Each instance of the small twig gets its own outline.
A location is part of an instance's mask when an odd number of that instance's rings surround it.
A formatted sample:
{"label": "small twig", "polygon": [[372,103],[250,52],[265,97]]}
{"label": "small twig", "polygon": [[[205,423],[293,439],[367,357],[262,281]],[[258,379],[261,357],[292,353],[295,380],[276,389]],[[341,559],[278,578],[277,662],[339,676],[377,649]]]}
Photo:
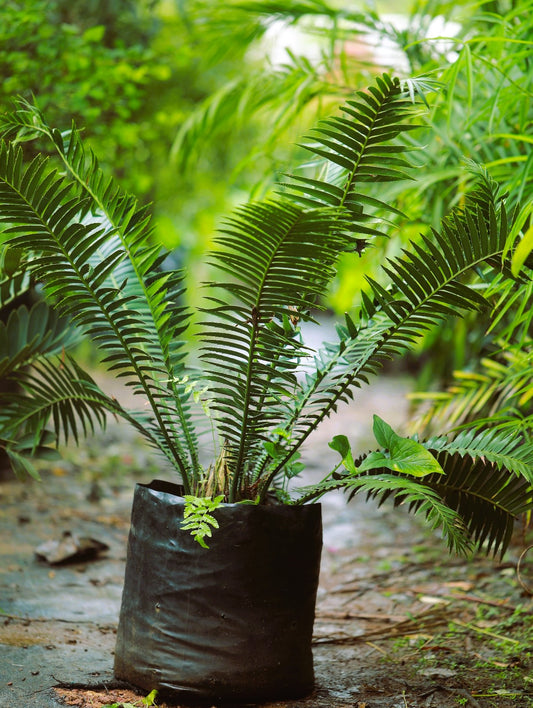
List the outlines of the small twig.
{"label": "small twig", "polygon": [[66,682],[51,675],[52,679],[57,682],[52,688],[73,689],[78,689],[100,691],[106,691],[120,689],[128,689],[138,693],[138,690],[133,685],[121,680],[113,679],[92,684],[84,682]]}
{"label": "small twig", "polygon": [[512,638],[503,636],[482,628],[476,626],[476,625],[465,623],[451,618],[450,622],[454,624],[473,631],[490,636],[499,640],[508,642],[516,644],[520,644],[520,641]]}
{"label": "small twig", "polygon": [[445,596],[444,595],[444,599],[455,600],[461,600],[466,601],[473,602],[499,608],[508,610],[512,612],[517,611],[515,606],[508,605],[506,600],[499,601],[480,598],[475,596],[466,594],[454,593],[453,595]]}
{"label": "small twig", "polygon": [[394,638],[416,634],[426,631],[430,628],[438,626],[449,621],[448,616],[441,611],[437,611],[432,608],[413,617],[409,617],[401,621],[393,623],[391,627],[372,630],[355,636],[344,633],[338,633],[335,637],[327,636],[316,636],[313,641],[316,644],[340,644],[353,643],[361,641],[366,641],[370,637],[378,637],[386,639]]}
{"label": "small twig", "polygon": [[376,620],[386,622],[397,622],[404,621],[404,616],[396,615],[385,615],[382,613],[368,613],[334,612],[318,611],[315,616],[318,620],[340,621],[347,620],[361,620],[372,621]]}
{"label": "small twig", "polygon": [[369,641],[364,642],[374,650],[378,651],[386,657],[389,657],[389,653],[385,650],[373,642]]}
{"label": "small twig", "polygon": [[3,618],[30,623],[33,622],[54,622],[74,623],[79,624],[79,620],[70,620],[58,618],[59,619],[38,617],[34,618],[26,617],[7,613],[3,611],[0,611],[0,619]]}
{"label": "small twig", "polygon": [[97,622],[92,621],[80,622],[80,619],[72,619],[48,617],[26,617],[7,613],[0,610],[0,621],[2,618],[29,623],[39,622],[44,623],[52,623],[54,622],[71,624],[88,626],[95,625],[102,629],[107,628],[112,629],[115,625],[103,625]]}
{"label": "small twig", "polygon": [[516,571],[518,581],[521,586],[529,595],[533,595],[533,589],[527,585],[522,579],[521,570],[521,566],[522,562],[526,555],[533,547],[533,545],[530,545],[522,551],[517,564]]}

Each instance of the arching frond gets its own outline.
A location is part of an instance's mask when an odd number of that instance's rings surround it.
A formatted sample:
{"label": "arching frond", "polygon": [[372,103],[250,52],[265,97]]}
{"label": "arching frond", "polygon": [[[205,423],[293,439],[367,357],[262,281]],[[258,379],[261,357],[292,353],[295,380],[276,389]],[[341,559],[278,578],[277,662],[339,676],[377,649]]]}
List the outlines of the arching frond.
{"label": "arching frond", "polygon": [[318,498],[331,489],[343,489],[351,498],[362,490],[381,504],[390,499],[394,504],[406,506],[413,513],[425,516],[433,528],[441,528],[450,549],[456,552],[465,552],[476,548],[495,555],[504,553],[510,541],[515,520],[520,515],[530,510],[533,504],[533,446],[495,431],[474,432],[470,431],[450,439],[446,437],[433,438],[421,444],[433,454],[444,473],[431,473],[417,478],[381,467],[364,472],[359,471],[368,455],[355,460],[354,469],[334,473],[321,484],[299,490],[302,495],[299,504]]}
{"label": "arching frond", "polygon": [[50,418],[52,418],[54,429],[60,432],[65,443],[72,437],[77,443],[81,433],[85,436],[97,427],[105,427],[105,413],[114,406],[113,401],[100,391],[93,380],[74,363],[55,358],[55,362],[44,360],[30,369],[20,373],[17,380],[21,387],[21,393],[13,393],[8,396],[0,414],[2,429],[11,433],[14,440],[21,435],[34,435],[37,443]]}
{"label": "arching frond", "polygon": [[0,322],[0,377],[7,377],[29,365],[42,356],[60,353],[80,341],[80,333],[74,330],[66,319],[58,317],[45,301],[39,301],[29,309],[25,305],[11,311],[6,322]]}
{"label": "arching frond", "polygon": [[[104,393],[89,374],[82,369],[69,357],[52,357],[41,361],[30,368],[19,372],[15,380],[19,385],[19,391],[3,395],[4,404],[0,412],[0,424],[6,449],[19,450],[22,440],[27,448],[35,453],[38,447],[54,445],[61,441],[66,443],[72,438],[77,444],[81,436],[85,437],[99,427],[105,428],[108,413],[122,418],[132,425],[152,446],[164,454],[170,462],[174,464],[173,449],[167,445],[154,416],[147,411],[133,412],[127,410],[115,398]],[[49,424],[57,434],[45,434]]]}
{"label": "arching frond", "polygon": [[486,430],[467,430],[459,432],[450,438],[442,436],[431,438],[424,444],[429,450],[436,452],[445,452],[451,455],[459,454],[462,458],[467,456],[476,461],[480,460],[494,466],[499,470],[505,470],[516,477],[520,477],[533,486],[533,444],[526,442],[521,437],[511,437],[505,432],[494,429]]}
{"label": "arching frond", "polygon": [[342,206],[349,211],[354,222],[354,230],[361,237],[360,250],[366,238],[381,233],[371,221],[366,211],[367,207],[377,208],[385,212],[399,212],[393,206],[382,201],[367,188],[372,184],[410,179],[409,169],[410,165],[403,156],[408,150],[405,144],[395,140],[400,135],[417,127],[411,120],[416,107],[397,79],[393,80],[385,73],[366,92],[358,91],[356,100],[349,100],[341,107],[344,117],[332,117],[320,122],[309,137],[311,141],[303,145],[311,152],[319,157],[322,165],[330,165],[315,178],[293,174],[289,183],[284,185],[289,196],[297,203],[314,208],[320,204],[327,206]]}
{"label": "arching frond", "polygon": [[[66,137],[48,128],[36,109],[25,104],[18,113],[21,126],[29,122],[32,128],[52,140],[68,173],[64,178],[49,169],[46,160],[38,157],[27,167],[23,167],[21,149],[3,144],[0,148],[0,220],[9,224],[6,229],[14,246],[31,251],[28,267],[35,278],[43,282],[48,296],[105,351],[104,361],[110,370],[126,378],[135,391],[146,396],[181,472],[186,476],[192,465],[193,474],[198,473],[195,435],[191,428],[186,393],[180,386],[183,354],[179,336],[188,323],[188,313],[179,300],[181,285],[179,273],[161,273],[162,249],[151,244],[151,231],[145,208],[136,208],[135,200],[122,192],[111,179],[104,177],[94,156],[86,154],[78,134],[73,127]],[[174,414],[170,418],[167,411],[172,408]]]}
{"label": "arching frond", "polygon": [[[315,359],[314,371],[308,373],[305,384],[294,407],[293,414],[286,422],[286,429],[299,437],[291,449],[297,448],[338,405],[351,399],[355,389],[368,382],[368,377],[376,373],[386,361],[408,350],[424,330],[438,323],[443,316],[454,315],[461,311],[482,309],[488,305],[482,295],[462,282],[469,271],[485,261],[494,262],[502,259],[509,227],[504,207],[497,212],[492,193],[486,190],[479,193],[478,200],[485,199],[474,212],[459,212],[444,222],[442,232],[435,232],[433,242],[424,237],[422,246],[416,245],[402,257],[389,261],[385,268],[391,282],[390,288],[385,289],[376,282],[369,280],[370,292],[364,298],[364,304],[357,324],[347,315],[345,327],[338,327],[338,342],[327,344]],[[282,469],[285,460],[281,460],[271,473],[273,479]]]}
{"label": "arching frond", "polygon": [[503,555],[510,541],[515,519],[530,509],[533,502],[533,446],[494,431],[462,434],[450,441],[441,438],[427,441],[424,445],[433,452],[446,475],[429,475],[424,478],[424,484],[437,493],[446,505],[457,512],[464,523],[476,547],[492,553]]}

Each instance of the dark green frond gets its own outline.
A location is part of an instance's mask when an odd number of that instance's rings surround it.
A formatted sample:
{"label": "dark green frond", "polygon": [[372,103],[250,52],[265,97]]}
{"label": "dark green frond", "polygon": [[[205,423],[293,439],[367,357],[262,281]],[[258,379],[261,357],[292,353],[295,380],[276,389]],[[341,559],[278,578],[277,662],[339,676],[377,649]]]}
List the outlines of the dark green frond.
{"label": "dark green frond", "polygon": [[[433,453],[444,471],[444,475],[434,474],[425,476],[421,483],[438,496],[446,506],[458,514],[475,547],[488,553],[503,555],[510,541],[515,520],[520,515],[533,510],[533,446],[494,431],[477,433],[469,431],[461,434],[451,441],[441,438],[428,441],[423,445]],[[417,500],[408,500],[407,496],[401,494],[395,497],[395,503],[408,503],[411,510],[418,511],[422,503]],[[371,493],[383,502],[392,493],[385,488],[381,493]]]}
{"label": "dark green frond", "polygon": [[221,248],[213,255],[217,267],[237,279],[212,285],[224,295],[212,298],[213,305],[208,312],[211,318],[207,324],[201,356],[208,363],[214,401],[212,408],[219,414],[219,430],[230,447],[227,454],[235,466],[237,480],[251,455],[256,456],[268,431],[277,425],[284,411],[283,400],[293,398],[296,385],[294,370],[304,351],[298,337],[297,322],[310,318],[310,309],[317,306],[318,297],[323,294],[335,272],[334,266],[340,252],[350,247],[352,239],[343,210],[320,209],[315,211],[305,211],[287,202],[265,202],[242,207],[228,223],[217,241]]}
{"label": "dark green frond", "polygon": [[510,541],[514,523],[517,517],[533,508],[533,496],[531,483],[521,477],[511,476],[506,469],[499,469],[496,464],[491,465],[478,458],[474,463],[470,457],[459,454],[438,453],[436,456],[446,473],[444,480],[427,480],[443,497],[447,505],[456,510],[464,521],[477,547],[495,555],[504,553]]}
{"label": "dark green frond", "polygon": [[346,117],[334,117],[321,121],[310,137],[311,142],[304,146],[321,159],[337,167],[333,170],[322,170],[322,174],[316,178],[294,175],[291,182],[284,185],[289,196],[297,203],[307,206],[342,206],[349,211],[354,223],[354,230],[364,240],[367,236],[380,234],[379,230],[369,222],[369,217],[364,208],[369,206],[385,212],[400,213],[396,209],[360,187],[376,183],[410,179],[409,171],[410,165],[403,156],[408,150],[404,143],[394,142],[399,135],[416,127],[410,121],[417,107],[403,91],[399,81],[384,74],[366,92],[358,91],[356,99],[347,101],[341,109]]}
{"label": "dark green frond", "polygon": [[[475,215],[464,218],[460,212],[445,222],[442,234],[435,233],[433,243],[424,240],[425,248],[419,247],[399,258],[390,260],[386,270],[393,284],[387,289],[370,280],[370,293],[366,296],[358,323],[347,317],[350,326],[338,327],[339,341],[325,346],[315,359],[315,372],[309,374],[292,416],[287,421],[286,430],[299,431],[299,437],[294,446],[296,450],[310,434],[336,407],[339,402],[351,400],[353,389],[359,387],[381,368],[384,362],[401,354],[412,346],[423,331],[439,322],[442,317],[466,310],[476,310],[487,305],[482,295],[463,281],[470,271],[485,261],[500,259],[505,250],[508,228],[505,211],[502,205],[498,216],[494,203],[488,203],[485,210],[480,207]],[[276,475],[283,465],[283,461],[271,474]]]}
{"label": "dark green frond", "polygon": [[451,440],[447,438],[435,438],[422,444],[434,455],[445,474],[432,473],[416,479],[411,476],[380,467],[366,472],[358,472],[367,455],[355,460],[354,471],[336,473],[322,484],[308,489],[299,490],[303,495],[298,503],[314,499],[332,489],[344,489],[350,497],[362,490],[381,504],[392,499],[394,504],[406,506],[410,512],[424,515],[434,528],[441,528],[451,550],[461,552],[476,548],[485,552],[503,555],[510,541],[516,517],[533,509],[533,446],[495,431],[474,432],[468,431]]}
{"label": "dark green frond", "polygon": [[526,442],[521,437],[512,437],[506,432],[495,429],[481,430],[463,430],[451,438],[443,437],[430,438],[424,445],[432,451],[445,452],[451,455],[457,454],[463,457],[469,457],[474,460],[480,460],[501,470],[505,470],[512,475],[521,478],[533,486],[533,445]]}
{"label": "dark green frond", "polygon": [[[5,230],[16,248],[29,250],[28,267],[35,279],[44,282],[47,296],[58,303],[62,313],[72,318],[105,353],[104,361],[112,371],[128,378],[135,390],[146,397],[165,435],[168,447],[173,449],[177,465],[184,474],[189,467],[197,468],[196,440],[191,428],[186,395],[178,384],[183,372],[183,354],[179,336],[188,322],[188,313],[179,301],[181,289],[179,274],[161,274],[161,249],[151,244],[151,230],[145,208],[137,208],[134,199],[121,191],[111,179],[104,177],[94,156],[87,156],[78,134],[74,127],[66,136],[49,129],[38,112],[33,112],[34,127],[52,141],[67,170],[64,178],[49,170],[45,160],[38,158],[26,168],[22,166],[19,148],[4,145],[0,146],[0,220],[8,224]],[[175,411],[173,422],[166,414],[173,399]]]}
{"label": "dark green frond", "polygon": [[[380,504],[391,497],[396,505],[403,504],[412,512],[423,517],[432,529],[441,529],[450,551],[460,554],[464,554],[471,549],[471,541],[469,537],[469,529],[459,514],[440,495],[438,491],[424,481],[393,473],[386,470],[377,470],[371,473],[358,475],[346,475],[336,479],[328,479],[324,483],[308,489],[297,490],[303,495],[299,502],[315,499],[333,489],[341,489],[347,493],[350,499],[359,492],[365,492],[369,497],[378,499]],[[433,475],[438,477],[443,475]]]}
{"label": "dark green frond", "polygon": [[21,388],[21,393],[3,394],[3,403],[0,415],[0,427],[3,437],[12,438],[14,442],[21,436],[32,436],[36,446],[39,442],[50,421],[57,437],[62,436],[66,443],[71,436],[77,443],[81,432],[84,436],[94,431],[96,427],[105,427],[106,411],[115,409],[117,405],[114,399],[108,398],[97,386],[93,380],[74,363],[56,358],[54,362],[44,359],[30,369],[20,372],[17,377],[17,382]]}
{"label": "dark green frond", "polygon": [[67,319],[58,317],[45,301],[39,301],[29,309],[25,306],[12,310],[6,322],[0,322],[0,377],[6,377],[18,370],[31,364],[34,360],[46,355],[56,354],[68,349],[75,344],[80,341],[80,333],[72,327]]}
{"label": "dark green frond", "polygon": [[16,380],[20,388],[20,392],[2,394],[2,406],[0,410],[0,435],[8,452],[16,453],[24,448],[31,456],[42,457],[44,450],[62,439],[66,444],[71,437],[76,442],[99,428],[105,428],[108,413],[120,417],[128,422],[155,448],[165,455],[170,462],[174,462],[173,451],[151,415],[145,411],[141,413],[128,411],[114,398],[104,393],[88,373],[82,370],[71,358],[42,359],[30,369],[18,372]]}

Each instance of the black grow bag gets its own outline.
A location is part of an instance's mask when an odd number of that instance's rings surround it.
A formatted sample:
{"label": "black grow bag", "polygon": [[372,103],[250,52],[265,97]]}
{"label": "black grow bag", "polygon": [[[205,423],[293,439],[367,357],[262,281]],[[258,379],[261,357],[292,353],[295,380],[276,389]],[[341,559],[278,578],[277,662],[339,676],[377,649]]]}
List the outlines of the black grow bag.
{"label": "black grow bag", "polygon": [[162,695],[198,702],[211,701],[248,702],[305,696],[312,691],[314,681],[311,643],[322,540],[321,505],[297,506],[276,505],[268,506],[225,504],[214,512],[221,528],[214,531],[208,550],[201,547],[189,533],[180,529],[184,505],[179,486],[154,480],[150,485],[136,485],[129,539],[125,580],[115,654],[115,676],[147,691],[157,689]]}

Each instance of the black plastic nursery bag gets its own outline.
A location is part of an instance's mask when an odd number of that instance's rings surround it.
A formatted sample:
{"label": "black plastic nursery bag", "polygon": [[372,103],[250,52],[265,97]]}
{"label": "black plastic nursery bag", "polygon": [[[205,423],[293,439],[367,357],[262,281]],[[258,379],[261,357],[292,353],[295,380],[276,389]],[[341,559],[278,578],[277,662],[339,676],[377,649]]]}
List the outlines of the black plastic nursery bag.
{"label": "black plastic nursery bag", "polygon": [[115,676],[148,691],[156,688],[164,695],[172,695],[184,700],[245,702],[300,697],[312,692],[314,680],[311,643],[322,540],[321,509],[319,504],[305,506],[224,504],[214,512],[221,528],[214,530],[208,549],[202,548],[189,533],[180,528],[184,506],[179,486],[154,480],[150,485],[136,485],[128,547],[127,562],[115,657]]}

